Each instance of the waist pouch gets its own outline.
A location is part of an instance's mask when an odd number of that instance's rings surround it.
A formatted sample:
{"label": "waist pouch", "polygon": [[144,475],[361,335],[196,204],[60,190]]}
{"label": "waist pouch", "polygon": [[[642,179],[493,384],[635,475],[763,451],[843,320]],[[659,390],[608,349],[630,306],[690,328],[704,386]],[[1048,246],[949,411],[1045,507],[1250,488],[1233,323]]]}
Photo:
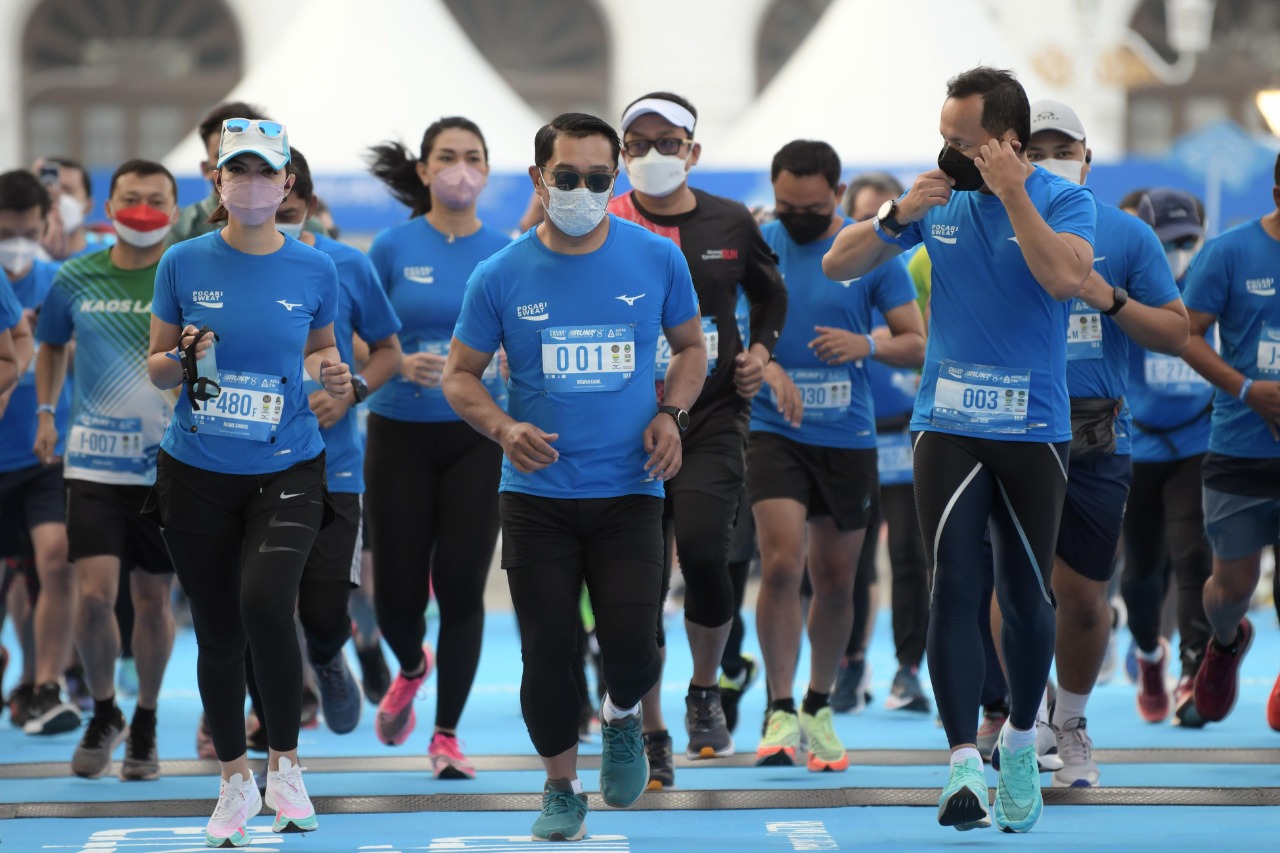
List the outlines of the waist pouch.
{"label": "waist pouch", "polygon": [[1115,454],[1117,447],[1115,423],[1122,400],[1109,398],[1070,398],[1070,415],[1072,435],[1070,446],[1070,459],[1082,460]]}

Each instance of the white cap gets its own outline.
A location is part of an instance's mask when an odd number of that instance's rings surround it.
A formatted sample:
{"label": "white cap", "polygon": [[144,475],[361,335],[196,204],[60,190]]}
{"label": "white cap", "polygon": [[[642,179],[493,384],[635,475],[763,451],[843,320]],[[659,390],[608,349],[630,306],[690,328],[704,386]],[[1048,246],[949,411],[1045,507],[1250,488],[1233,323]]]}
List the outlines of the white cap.
{"label": "white cap", "polygon": [[685,107],[675,102],[666,99],[649,97],[642,99],[629,106],[622,117],[621,128],[623,134],[635,119],[643,115],[651,113],[657,114],[673,125],[683,128],[692,135],[696,122],[694,115]]}
{"label": "white cap", "polygon": [[1084,126],[1074,111],[1067,105],[1059,101],[1051,100],[1041,100],[1030,105],[1031,123],[1031,136],[1043,131],[1057,131],[1077,141],[1084,141],[1086,137]]}
{"label": "white cap", "polygon": [[[283,168],[291,159],[287,131],[284,126],[276,122],[234,118],[224,121],[220,139],[217,164],[218,169],[231,159],[243,153],[255,153],[276,170]],[[228,130],[228,124],[241,129],[234,131]]]}

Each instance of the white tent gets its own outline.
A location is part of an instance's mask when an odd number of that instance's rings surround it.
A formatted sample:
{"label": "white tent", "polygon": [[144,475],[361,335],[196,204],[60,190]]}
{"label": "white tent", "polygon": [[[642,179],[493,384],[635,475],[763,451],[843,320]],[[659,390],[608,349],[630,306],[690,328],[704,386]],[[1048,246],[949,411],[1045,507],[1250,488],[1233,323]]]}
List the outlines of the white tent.
{"label": "white tent", "polygon": [[[415,153],[427,124],[444,115],[463,115],[477,123],[484,132],[495,170],[517,170],[532,162],[533,135],[543,123],[482,56],[440,0],[367,0],[356,5],[347,0],[301,0],[291,17],[274,16],[271,27],[241,27],[245,30],[269,31],[266,43],[246,44],[246,76],[226,98],[263,105],[272,117],[287,125],[292,143],[305,153],[313,170],[337,174],[363,172],[367,147],[387,139],[400,139]],[[166,165],[188,174],[205,156],[202,142],[192,134],[167,156]],[[240,0],[231,4],[243,18],[262,16],[267,6],[254,0]]]}

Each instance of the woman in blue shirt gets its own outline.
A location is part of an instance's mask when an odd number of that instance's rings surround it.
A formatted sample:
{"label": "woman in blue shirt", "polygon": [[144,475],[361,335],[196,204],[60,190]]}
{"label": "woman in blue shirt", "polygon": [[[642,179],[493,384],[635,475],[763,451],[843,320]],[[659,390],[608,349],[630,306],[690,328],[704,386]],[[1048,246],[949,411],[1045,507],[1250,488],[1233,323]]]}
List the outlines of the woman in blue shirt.
{"label": "woman in blue shirt", "polygon": [[328,510],[323,443],[303,385],[309,374],[334,398],[347,395],[351,376],[336,347],[333,326],[338,300],[338,278],[331,258],[277,232],[273,214],[293,185],[285,171],[290,155],[285,129],[275,122],[228,119],[223,125],[215,180],[222,202],[209,221],[227,221],[224,228],[171,247],[157,268],[147,369],[151,380],[160,389],[184,385],[159,453],[156,485],[146,511],[157,515],[179,578],[190,599],[199,650],[197,675],[204,709],[221,768],[220,800],[205,830],[209,846],[241,846],[247,842],[246,823],[261,810],[261,798],[247,761],[243,719],[246,643],[252,650],[267,717],[269,753],[266,803],[277,812],[273,831],[312,831],[318,826],[297,759],[302,672],[293,614],[303,567]]}
{"label": "woman in blue shirt", "polygon": [[[477,216],[477,199],[488,177],[488,150],[480,129],[466,118],[448,117],[427,128],[416,160],[398,143],[373,148],[372,170],[412,212],[410,220],[379,234],[368,253],[402,325],[400,333],[404,355],[399,375],[370,397],[366,464],[366,496],[375,575],[374,598],[380,630],[399,662],[401,670],[379,705],[376,721],[377,738],[390,746],[405,743],[416,723],[413,700],[431,665],[424,613],[432,592],[439,603],[440,621],[437,709],[429,753],[436,778],[473,778],[476,771],[461,752],[455,732],[477,671],[484,623],[483,592],[498,530],[497,492],[502,450],[459,419],[443,396],[440,380],[468,278],[476,266],[510,242],[506,235],[484,224]],[[505,401],[506,389],[495,357],[484,378],[495,399]],[[412,472],[413,488],[405,488],[405,472]]]}

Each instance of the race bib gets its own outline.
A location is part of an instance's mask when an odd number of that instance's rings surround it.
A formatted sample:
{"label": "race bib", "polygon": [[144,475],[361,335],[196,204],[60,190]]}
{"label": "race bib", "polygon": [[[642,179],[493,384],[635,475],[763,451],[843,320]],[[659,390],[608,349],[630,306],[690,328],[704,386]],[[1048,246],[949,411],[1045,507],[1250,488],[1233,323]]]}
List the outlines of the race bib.
{"label": "race bib", "polygon": [[1072,303],[1067,334],[1067,360],[1102,358],[1103,354],[1101,314],[1082,299],[1074,298]]}
{"label": "race bib", "polygon": [[66,444],[67,465],[76,468],[142,475],[147,472],[147,459],[143,442],[142,423],[140,418],[115,418],[81,414],[70,428]]}
{"label": "race bib", "polygon": [[891,432],[877,434],[878,466],[880,485],[900,485],[912,483],[913,478],[913,451],[910,434],[906,432]]}
{"label": "race bib", "polygon": [[[495,398],[506,395],[506,389],[499,368],[499,358],[496,352],[481,375],[481,380],[485,386]],[[448,356],[451,341],[445,340],[443,341],[424,341],[420,342],[418,351],[446,357]],[[435,392],[442,395],[443,391],[439,388],[420,388],[424,392]]]}
{"label": "race bib", "polygon": [[803,419],[807,421],[832,421],[846,418],[850,411],[852,382],[846,369],[797,369],[786,371],[799,391],[803,405]]}
{"label": "race bib", "polygon": [[1260,372],[1274,375],[1280,372],[1280,327],[1273,326],[1264,324],[1260,332],[1257,354],[1257,367]]}
{"label": "race bib", "polygon": [[1144,353],[1144,381],[1154,393],[1165,396],[1202,396],[1212,387],[1206,380],[1181,358],[1148,351]]}
{"label": "race bib", "polygon": [[193,421],[199,432],[246,440],[267,441],[277,432],[285,410],[285,401],[280,377],[247,373],[225,373],[221,375],[221,393],[216,397],[199,404],[201,408],[193,413]]}
{"label": "race bib", "polygon": [[[707,375],[714,373],[717,361],[719,342],[719,331],[714,317],[702,317],[701,321],[704,340],[707,352]],[[659,333],[655,355],[655,380],[664,380],[672,355],[670,344],[665,334]]]}
{"label": "race bib", "polygon": [[553,392],[578,392],[617,391],[629,384],[636,366],[634,328],[628,325],[554,327],[541,330],[541,348],[545,390]]}
{"label": "race bib", "polygon": [[1030,392],[1030,371],[1026,369],[976,365],[945,359],[941,363],[936,387],[932,421],[936,426],[980,433],[1025,434]]}

